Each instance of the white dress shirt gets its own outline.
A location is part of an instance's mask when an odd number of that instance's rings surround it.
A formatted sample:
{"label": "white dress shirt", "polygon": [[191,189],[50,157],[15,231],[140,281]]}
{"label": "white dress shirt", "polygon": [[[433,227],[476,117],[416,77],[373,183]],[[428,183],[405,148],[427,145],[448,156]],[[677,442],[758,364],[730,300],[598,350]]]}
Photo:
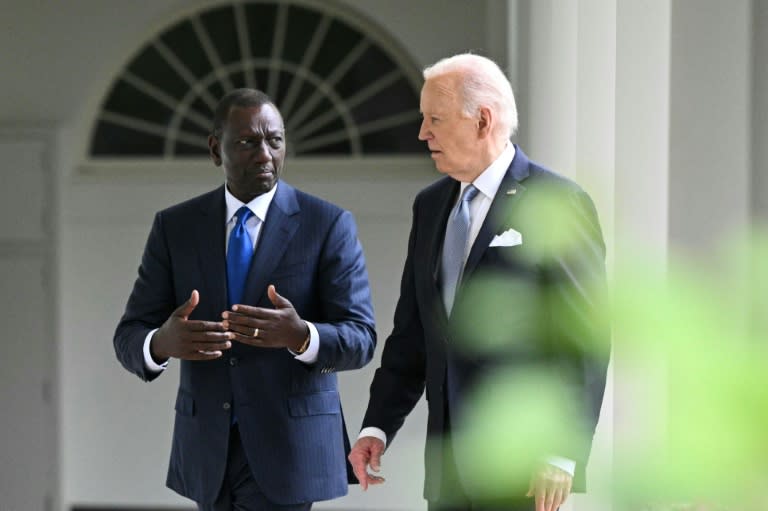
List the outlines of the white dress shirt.
{"label": "white dress shirt", "polygon": [[[275,187],[268,192],[258,196],[248,203],[247,207],[254,213],[246,222],[245,226],[255,248],[259,239],[262,226],[266,219],[269,208],[279,185],[279,180]],[[236,213],[245,204],[231,194],[225,185],[226,221],[225,252],[227,250],[230,234],[237,222]],[[311,322],[305,321],[310,331],[310,341],[307,350],[301,354],[294,354],[296,359],[307,364],[312,364],[317,360],[319,349],[319,334],[316,328]],[[158,329],[154,329],[146,336],[143,348],[145,366],[149,370],[155,372],[163,371],[167,367],[168,361],[161,364],[156,364],[151,355],[150,348],[152,337]]]}
{"label": "white dress shirt", "polygon": [[[465,264],[471,248],[490,209],[491,205],[505,175],[515,156],[515,150],[514,145],[508,142],[501,154],[471,183],[477,188],[479,193],[470,203],[470,226],[467,246],[465,249],[464,260]],[[572,476],[574,476],[576,462],[567,458],[552,456],[547,458],[547,462],[567,472]],[[384,431],[376,427],[366,427],[361,430],[358,438],[369,436],[380,439],[387,446],[387,437]],[[460,191],[456,199],[456,203],[460,199],[465,189],[470,183],[461,182]]]}

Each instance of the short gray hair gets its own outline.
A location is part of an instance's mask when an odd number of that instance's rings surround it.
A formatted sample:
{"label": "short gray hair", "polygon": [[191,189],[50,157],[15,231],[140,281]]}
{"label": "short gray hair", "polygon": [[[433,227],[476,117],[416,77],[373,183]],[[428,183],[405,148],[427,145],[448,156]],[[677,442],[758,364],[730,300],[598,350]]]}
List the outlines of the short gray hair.
{"label": "short gray hair", "polygon": [[460,76],[463,110],[465,115],[473,116],[477,115],[481,107],[486,107],[492,110],[498,117],[499,134],[508,139],[515,133],[518,127],[518,115],[513,91],[510,83],[504,73],[495,62],[485,57],[469,53],[464,53],[445,58],[424,69],[423,76],[425,80],[448,74],[456,73]]}

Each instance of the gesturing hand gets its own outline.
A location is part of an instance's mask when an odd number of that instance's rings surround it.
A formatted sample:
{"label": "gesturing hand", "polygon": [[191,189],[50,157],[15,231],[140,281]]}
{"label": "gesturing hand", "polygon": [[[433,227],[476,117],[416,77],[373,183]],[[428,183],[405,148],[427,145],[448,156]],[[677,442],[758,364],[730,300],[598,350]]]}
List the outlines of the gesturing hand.
{"label": "gesturing hand", "polygon": [[364,436],[355,443],[350,452],[348,459],[359,482],[363,490],[367,490],[369,484],[377,485],[385,482],[384,477],[373,475],[368,472],[368,465],[375,472],[379,472],[380,468],[380,460],[385,448],[384,442],[378,438],[369,436]]}
{"label": "gesturing hand", "polygon": [[199,303],[199,294],[197,290],[193,290],[189,299],[174,311],[153,336],[150,345],[151,353],[156,362],[162,363],[171,357],[188,360],[209,360],[218,358],[222,355],[222,351],[231,348],[230,340],[234,337],[232,333],[227,331],[221,322],[189,320],[189,316]]}
{"label": "gesturing hand", "polygon": [[527,495],[529,497],[535,497],[535,511],[556,511],[564,503],[571,491],[572,480],[572,476],[568,473],[559,468],[549,464],[545,464],[533,474]]}
{"label": "gesturing hand", "polygon": [[275,308],[271,309],[238,304],[232,306],[232,311],[226,311],[222,313],[224,327],[234,334],[234,340],[253,346],[272,348],[287,348],[296,351],[302,346],[309,333],[309,329],[305,322],[300,318],[290,301],[277,293],[274,285],[269,285],[268,290],[268,296]]}

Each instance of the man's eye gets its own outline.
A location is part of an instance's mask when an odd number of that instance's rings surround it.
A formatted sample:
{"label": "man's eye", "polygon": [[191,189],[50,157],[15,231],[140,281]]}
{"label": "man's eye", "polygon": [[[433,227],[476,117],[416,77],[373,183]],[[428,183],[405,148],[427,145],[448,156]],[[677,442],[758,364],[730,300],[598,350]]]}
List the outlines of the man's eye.
{"label": "man's eye", "polygon": [[271,137],[269,140],[270,144],[276,146],[280,145],[283,141],[282,137]]}
{"label": "man's eye", "polygon": [[252,145],[252,141],[247,139],[239,139],[241,140],[237,140],[236,143],[238,146],[245,147]]}
{"label": "man's eye", "polygon": [[438,122],[439,120],[439,118],[433,116],[429,118],[431,119],[430,120],[433,124]]}

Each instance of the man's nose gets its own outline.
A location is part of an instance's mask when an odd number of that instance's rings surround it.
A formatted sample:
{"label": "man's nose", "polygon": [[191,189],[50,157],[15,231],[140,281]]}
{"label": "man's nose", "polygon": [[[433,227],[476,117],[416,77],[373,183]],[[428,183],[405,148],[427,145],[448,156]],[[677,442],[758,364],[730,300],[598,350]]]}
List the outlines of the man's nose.
{"label": "man's nose", "polygon": [[265,141],[260,142],[258,146],[255,150],[255,157],[260,163],[264,163],[272,160],[270,149],[266,140]]}
{"label": "man's nose", "polygon": [[426,120],[423,120],[420,126],[420,129],[418,135],[418,139],[422,141],[426,141],[432,137],[431,133],[427,127],[426,124]]}

